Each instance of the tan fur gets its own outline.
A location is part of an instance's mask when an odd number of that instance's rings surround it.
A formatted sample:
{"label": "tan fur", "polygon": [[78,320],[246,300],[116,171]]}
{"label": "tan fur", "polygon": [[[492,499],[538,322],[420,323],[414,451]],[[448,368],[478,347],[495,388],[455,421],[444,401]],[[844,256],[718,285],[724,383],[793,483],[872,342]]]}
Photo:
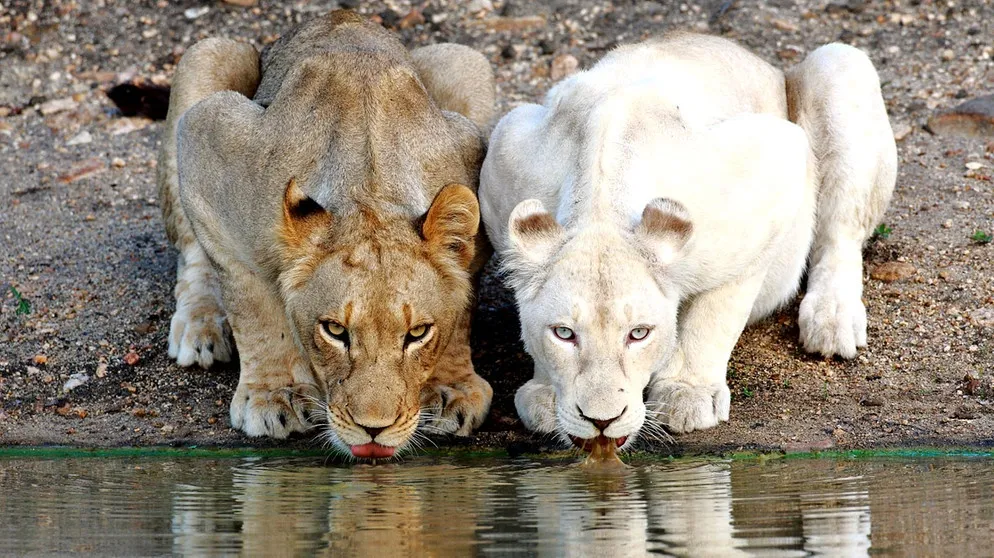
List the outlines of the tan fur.
{"label": "tan fur", "polygon": [[[480,229],[476,190],[485,144],[479,127],[493,116],[493,79],[485,58],[465,47],[442,44],[408,53],[391,34],[350,12],[338,11],[289,31],[258,59],[233,41],[215,40],[195,45],[184,58],[175,81],[196,84],[179,91],[186,100],[170,110],[163,146],[163,179],[180,185],[163,193],[167,229],[186,222],[197,234],[192,244],[206,253],[216,270],[240,358],[241,376],[231,407],[232,425],[248,434],[280,437],[309,428],[315,411],[328,421],[327,438],[340,447],[377,443],[398,448],[407,444],[427,410],[437,428],[466,435],[483,421],[490,404],[491,388],[472,368],[468,340],[472,280],[491,252]],[[430,326],[423,337],[412,341],[408,332],[426,324]],[[236,67],[240,80],[216,78]],[[328,324],[347,333],[335,337]],[[184,211],[174,210],[178,197]]]}

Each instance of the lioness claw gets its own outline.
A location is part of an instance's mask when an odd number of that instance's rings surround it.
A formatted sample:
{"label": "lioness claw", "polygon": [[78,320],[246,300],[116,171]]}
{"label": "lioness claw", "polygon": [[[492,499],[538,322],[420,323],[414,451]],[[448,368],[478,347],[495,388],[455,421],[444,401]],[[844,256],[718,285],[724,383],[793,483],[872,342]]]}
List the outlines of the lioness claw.
{"label": "lioness claw", "polygon": [[274,387],[263,385],[240,383],[233,397],[230,409],[230,416],[232,427],[241,430],[250,437],[267,436],[282,439],[295,432],[304,432],[313,427],[309,419],[311,402],[319,392],[315,386],[300,384],[292,386]]}
{"label": "lioness claw", "polygon": [[449,433],[461,436],[467,436],[480,426],[486,417],[492,397],[492,387],[482,378],[473,373],[472,378],[452,384],[439,384],[426,389],[422,398],[422,407],[431,411],[425,423],[443,433]]}

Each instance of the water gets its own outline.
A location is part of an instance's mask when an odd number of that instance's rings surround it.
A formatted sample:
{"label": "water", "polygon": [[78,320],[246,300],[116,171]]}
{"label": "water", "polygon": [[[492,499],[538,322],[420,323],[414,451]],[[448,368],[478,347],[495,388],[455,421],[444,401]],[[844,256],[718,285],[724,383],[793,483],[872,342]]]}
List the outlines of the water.
{"label": "water", "polygon": [[0,555],[192,555],[465,556],[469,555],[638,556],[652,553],[694,556],[914,555],[977,556],[994,554],[994,460],[961,458],[833,460],[829,459],[649,462],[620,471],[594,472],[568,464],[518,460],[419,458],[401,464],[345,466],[325,465],[321,458],[265,459],[143,458],[0,459]]}

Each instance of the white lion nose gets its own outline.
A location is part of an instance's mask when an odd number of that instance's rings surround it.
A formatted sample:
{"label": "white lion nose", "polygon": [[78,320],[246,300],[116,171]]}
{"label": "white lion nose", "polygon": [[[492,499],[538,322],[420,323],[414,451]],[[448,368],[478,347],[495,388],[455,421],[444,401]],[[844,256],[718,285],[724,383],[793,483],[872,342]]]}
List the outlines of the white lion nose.
{"label": "white lion nose", "polygon": [[603,433],[609,426],[612,423],[621,417],[627,410],[627,405],[617,416],[606,419],[596,419],[586,415],[581,408],[577,406],[580,416],[584,419],[590,422]]}

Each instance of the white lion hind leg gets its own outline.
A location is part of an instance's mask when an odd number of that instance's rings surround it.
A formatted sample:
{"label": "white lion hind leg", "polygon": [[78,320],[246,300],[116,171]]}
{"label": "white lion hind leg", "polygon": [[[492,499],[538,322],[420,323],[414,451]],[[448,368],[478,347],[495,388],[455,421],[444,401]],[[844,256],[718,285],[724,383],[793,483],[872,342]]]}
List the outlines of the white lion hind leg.
{"label": "white lion hind leg", "polygon": [[879,79],[869,59],[859,49],[839,44],[830,44],[817,49],[786,76],[790,117],[807,132],[818,163],[819,192],[814,242],[810,251],[807,290],[799,312],[800,340],[805,350],[830,356],[855,357],[857,348],[866,346],[866,311],[862,301],[862,246],[884,214],[895,184],[897,163],[896,148],[880,90]]}

